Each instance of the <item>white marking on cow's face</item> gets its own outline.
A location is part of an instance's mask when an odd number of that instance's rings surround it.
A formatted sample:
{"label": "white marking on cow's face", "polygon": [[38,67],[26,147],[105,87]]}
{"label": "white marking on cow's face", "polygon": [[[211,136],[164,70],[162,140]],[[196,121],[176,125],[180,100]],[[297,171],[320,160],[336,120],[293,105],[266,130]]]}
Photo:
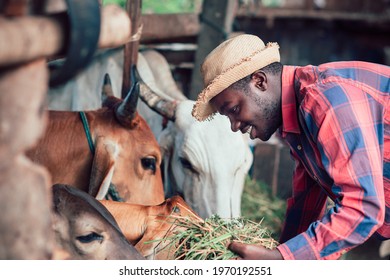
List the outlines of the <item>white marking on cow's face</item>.
{"label": "white marking on cow's face", "polygon": [[[114,173],[115,165],[116,164],[112,164],[109,169],[110,170],[106,171],[106,175],[103,180],[101,184],[98,192],[95,198],[99,200],[104,199],[108,191]],[[111,155],[111,159],[114,163],[115,162],[118,156],[119,150],[117,143],[114,142],[109,140],[106,140],[104,144],[105,149],[107,153]]]}

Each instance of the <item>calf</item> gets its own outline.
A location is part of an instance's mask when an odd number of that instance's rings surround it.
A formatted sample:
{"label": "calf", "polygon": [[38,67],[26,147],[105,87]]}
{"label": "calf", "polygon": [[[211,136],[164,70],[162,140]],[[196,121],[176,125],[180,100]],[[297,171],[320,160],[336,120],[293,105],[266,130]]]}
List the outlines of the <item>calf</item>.
{"label": "calf", "polygon": [[194,219],[202,220],[187,204],[180,196],[175,196],[165,200],[165,202],[155,206],[148,206],[136,205],[127,203],[110,201],[100,201],[114,216],[126,238],[130,241],[141,254],[149,259],[169,259],[173,257],[172,251],[165,247],[169,245],[167,237],[175,231],[181,229],[174,224],[175,217],[188,217]]}
{"label": "calf", "polygon": [[126,239],[112,215],[96,199],[84,192],[72,187],[65,185],[57,184],[53,186],[53,201],[54,205],[53,216],[53,226],[58,246],[68,252],[70,259],[134,259],[139,260],[144,258]]}

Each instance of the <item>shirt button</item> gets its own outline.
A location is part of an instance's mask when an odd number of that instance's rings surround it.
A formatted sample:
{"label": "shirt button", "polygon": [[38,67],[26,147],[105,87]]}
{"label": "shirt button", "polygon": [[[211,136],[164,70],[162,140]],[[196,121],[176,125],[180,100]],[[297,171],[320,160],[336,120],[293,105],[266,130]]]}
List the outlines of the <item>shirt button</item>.
{"label": "shirt button", "polygon": [[298,145],[297,148],[298,150],[302,150],[302,146],[300,145]]}

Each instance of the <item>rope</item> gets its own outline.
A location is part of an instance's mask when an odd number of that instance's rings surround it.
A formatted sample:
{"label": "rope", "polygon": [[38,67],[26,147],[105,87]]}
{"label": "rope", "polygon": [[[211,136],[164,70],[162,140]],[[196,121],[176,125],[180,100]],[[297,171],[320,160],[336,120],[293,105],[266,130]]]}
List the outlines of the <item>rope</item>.
{"label": "rope", "polygon": [[110,198],[114,201],[122,202],[124,201],[120,196],[114,184],[110,183],[110,185],[106,195],[105,197],[108,201]]}
{"label": "rope", "polygon": [[88,121],[86,117],[85,112],[79,112],[80,117],[82,122],[87,139],[90,150],[93,156],[94,154],[95,156],[95,148],[92,139],[88,123]]}

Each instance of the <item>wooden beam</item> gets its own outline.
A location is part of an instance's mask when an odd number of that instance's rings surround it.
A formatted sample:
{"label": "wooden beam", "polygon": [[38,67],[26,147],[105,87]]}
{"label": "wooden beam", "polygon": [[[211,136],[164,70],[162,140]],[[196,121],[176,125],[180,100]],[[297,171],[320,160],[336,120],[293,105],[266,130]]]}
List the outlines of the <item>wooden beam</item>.
{"label": "wooden beam", "polygon": [[196,52],[194,69],[191,80],[191,90],[189,95],[190,99],[195,100],[200,91],[203,89],[203,80],[200,71],[201,65],[208,54],[218,45],[222,42],[227,39],[232,30],[232,25],[236,10],[238,6],[238,1],[234,0],[220,1],[204,0],[202,9],[200,31],[198,37],[198,48]]}
{"label": "wooden beam", "polygon": [[329,21],[336,20],[363,21],[375,23],[388,22],[390,21],[390,16],[385,13],[380,14],[376,13],[343,12],[337,11],[311,10],[293,9],[271,8],[266,8],[264,9],[251,10],[249,14],[245,9],[239,9],[237,12],[237,18],[261,18],[284,19],[312,19]]}
{"label": "wooden beam", "polygon": [[180,43],[185,38],[191,38],[195,40],[199,32],[200,28],[199,23],[198,14],[190,13],[185,14],[146,14],[142,15],[143,29],[141,40],[142,43],[155,43],[160,42],[175,41],[175,39],[179,39]]}
{"label": "wooden beam", "polygon": [[121,94],[122,98],[125,98],[130,90],[131,86],[131,81],[130,76],[132,66],[137,64],[138,55],[138,51],[141,33],[141,10],[142,0],[127,0],[126,9],[130,18],[131,22],[131,33],[132,37],[131,41],[125,44],[124,49],[124,64],[122,85]]}
{"label": "wooden beam", "polygon": [[[190,13],[184,14],[145,14],[141,16],[143,24],[143,30],[141,40],[141,44],[168,43],[181,42],[192,43],[196,42],[200,33],[201,25],[199,18],[199,14]],[[254,19],[267,19],[271,20],[290,19],[311,19],[319,21],[331,21],[335,20],[342,21],[348,21],[365,22],[370,25],[379,26],[388,24],[390,20],[390,16],[386,14],[347,12],[325,11],[292,9],[272,8],[254,9],[249,12],[244,8],[239,8],[236,14],[236,19],[240,21]]]}
{"label": "wooden beam", "polygon": [[[67,33],[67,25],[63,16],[38,16],[6,17],[0,16],[0,66],[4,66],[16,64],[44,57],[49,58],[63,56],[65,48],[65,37]],[[119,7],[114,5],[109,5],[102,8],[101,30],[100,34],[98,48],[110,48],[122,46],[125,42],[129,41],[131,29],[130,24],[130,20],[125,11]]]}

